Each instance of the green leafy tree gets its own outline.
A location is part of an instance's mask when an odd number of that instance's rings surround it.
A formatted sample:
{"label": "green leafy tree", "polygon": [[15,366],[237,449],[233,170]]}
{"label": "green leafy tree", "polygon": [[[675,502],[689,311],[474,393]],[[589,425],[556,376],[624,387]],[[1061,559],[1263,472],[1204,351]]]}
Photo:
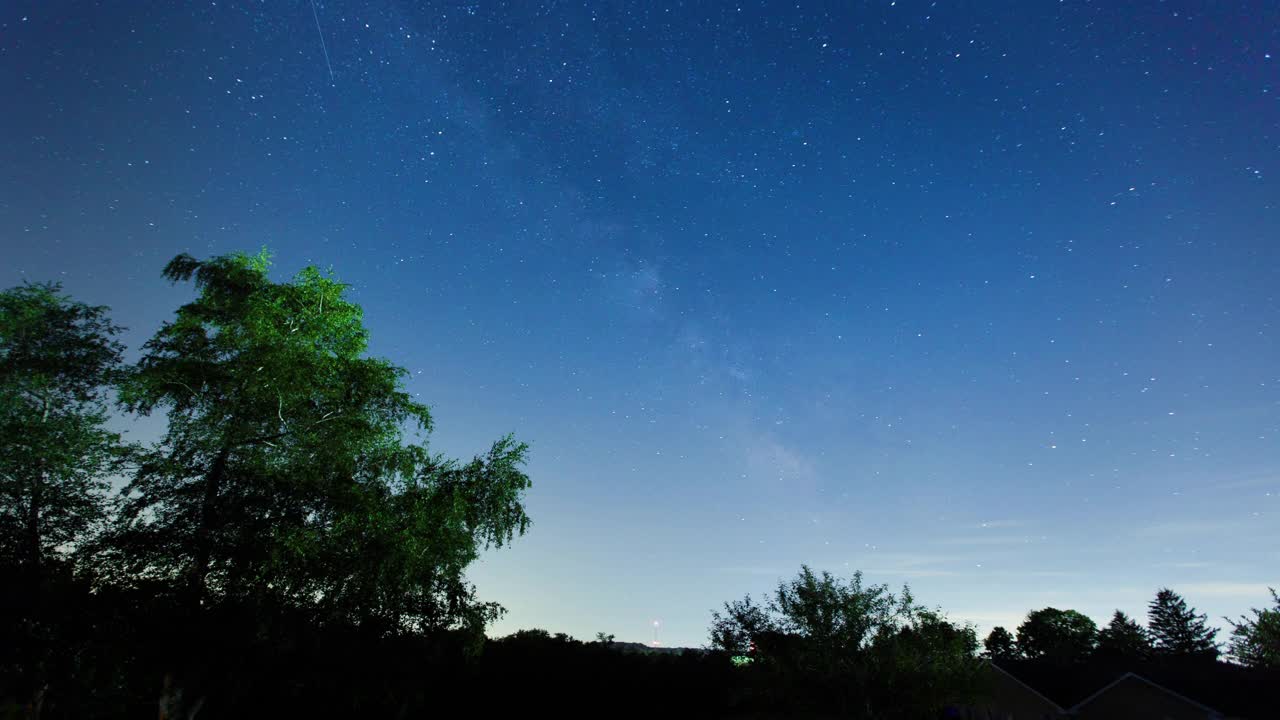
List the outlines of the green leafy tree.
{"label": "green leafy tree", "polygon": [[1017,657],[1018,653],[1014,635],[1002,626],[995,626],[984,640],[985,655],[989,658],[996,661],[1013,659]]}
{"label": "green leafy tree", "polygon": [[1274,604],[1273,608],[1253,609],[1253,617],[1242,616],[1239,621],[1227,620],[1233,628],[1228,647],[1228,655],[1236,662],[1250,667],[1267,668],[1280,668],[1280,598],[1274,589],[1269,589]]}
{"label": "green leafy tree", "polygon": [[1096,651],[1099,656],[1132,660],[1140,660],[1149,657],[1152,650],[1150,637],[1146,630],[1134,620],[1121,611],[1117,609],[1108,625],[1099,631]]}
{"label": "green leafy tree", "polygon": [[1092,650],[1096,641],[1097,626],[1091,619],[1074,610],[1061,610],[1051,607],[1031,612],[1017,630],[1017,644],[1019,652],[1028,659],[1042,659],[1058,662],[1068,663],[1083,660]]}
{"label": "green leafy tree", "polygon": [[464,464],[430,453],[424,443],[433,423],[427,407],[413,400],[402,384],[407,372],[382,359],[368,357],[362,309],[345,298],[346,286],[312,266],[285,283],[270,280],[267,254],[231,254],[202,261],[182,254],[166,265],[164,276],[174,282],[193,281],[197,294],[143,346],[144,356],[120,388],[123,407],[139,414],[165,411],[168,430],[124,490],[121,519],[102,552],[117,581],[169,590],[190,611],[223,607],[255,607],[259,624],[271,607],[306,612],[319,623],[348,625],[379,634],[463,629],[481,643],[483,628],[502,612],[497,604],[478,602],[464,571],[484,547],[506,543],[529,527],[521,496],[530,483],[522,469],[528,447],[505,436],[482,456]]}
{"label": "green leafy tree", "polygon": [[1215,639],[1217,630],[1206,625],[1207,615],[1196,613],[1180,595],[1167,588],[1159,589],[1156,596],[1149,605],[1148,624],[1155,652],[1166,657],[1190,658],[1213,660],[1217,658],[1219,649]]}
{"label": "green leafy tree", "polygon": [[118,434],[106,429],[108,389],[120,372],[122,347],[114,338],[121,330],[108,319],[106,308],[73,301],[55,284],[27,284],[0,292],[0,607],[6,608],[0,626],[0,675],[16,683],[7,689],[24,699],[33,717],[40,714],[49,685],[66,676],[70,657],[78,653],[85,639],[70,631],[78,614],[74,606],[80,591],[72,582],[71,550],[80,549],[105,519],[108,477],[122,470],[129,451]]}
{"label": "green leafy tree", "polygon": [[433,424],[427,407],[413,400],[403,387],[404,370],[382,359],[365,357],[367,338],[360,307],[345,299],[345,286],[314,268],[305,268],[289,283],[270,280],[266,255],[237,254],[200,261],[182,254],[168,264],[164,276],[173,281],[193,281],[199,294],[149,341],[136,371],[124,383],[121,396],[125,408],[142,414],[166,410],[169,431],[126,490],[125,521],[115,544],[127,576],[161,578],[183,588],[198,602],[261,597],[322,609],[327,619],[382,623],[397,631],[407,623],[425,630],[491,620],[496,608],[475,605],[462,573],[483,546],[504,544],[529,526],[520,499],[529,482],[521,470],[528,448],[508,437],[498,441],[487,454],[464,464],[435,455],[406,436],[406,427],[423,439]]}
{"label": "green leafy tree", "polygon": [[109,321],[106,307],[86,305],[66,297],[58,284],[29,284],[0,292],[0,558],[6,566],[22,568],[31,583],[38,584],[48,563],[64,561],[67,551],[83,541],[105,516],[107,480],[127,455],[119,434],[107,430],[106,392],[119,376],[123,348],[114,338],[121,330]]}
{"label": "green leafy tree", "polygon": [[393,474],[371,475],[347,486],[335,506],[334,520],[307,527],[299,539],[304,573],[298,583],[308,597],[316,597],[325,617],[336,617],[395,633],[409,630],[428,633],[462,628],[473,638],[472,651],[479,649],[485,627],[503,614],[499,604],[479,602],[463,571],[486,547],[501,546],[526,529],[529,522],[520,500],[530,481],[520,468],[524,463],[528,448],[507,436],[494,443],[487,454],[464,464],[427,454],[418,446],[406,448],[400,461],[408,463]]}

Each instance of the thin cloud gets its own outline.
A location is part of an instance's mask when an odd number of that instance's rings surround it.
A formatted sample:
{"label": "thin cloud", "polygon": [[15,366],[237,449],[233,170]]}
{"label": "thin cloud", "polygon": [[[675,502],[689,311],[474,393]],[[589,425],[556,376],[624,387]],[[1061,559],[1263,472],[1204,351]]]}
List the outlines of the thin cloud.
{"label": "thin cloud", "polygon": [[1042,536],[1012,535],[972,535],[943,538],[935,541],[939,544],[957,546],[1022,546],[1035,544],[1045,541]]}
{"label": "thin cloud", "polygon": [[1240,522],[1222,521],[1173,521],[1144,526],[1134,530],[1132,535],[1142,538],[1165,538],[1192,535],[1223,535],[1239,533]]}
{"label": "thin cloud", "polygon": [[1270,583],[1209,582],[1178,585],[1176,589],[1181,594],[1192,596],[1203,596],[1265,600],[1270,598],[1268,587],[1280,587],[1280,583]]}

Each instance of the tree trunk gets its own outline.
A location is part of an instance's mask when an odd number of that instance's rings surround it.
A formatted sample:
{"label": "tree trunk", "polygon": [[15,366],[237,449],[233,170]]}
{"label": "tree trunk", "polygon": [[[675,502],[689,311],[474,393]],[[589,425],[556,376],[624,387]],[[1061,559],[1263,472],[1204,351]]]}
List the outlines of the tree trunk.
{"label": "tree trunk", "polygon": [[179,716],[182,696],[182,689],[174,684],[172,673],[166,673],[163,680],[161,692],[158,701],[158,720],[173,720]]}
{"label": "tree trunk", "polygon": [[[200,616],[206,589],[206,579],[211,562],[213,534],[217,526],[217,504],[231,450],[230,446],[223,445],[206,475],[203,496],[200,507],[199,524],[196,530],[194,556],[188,582],[189,604],[187,608],[190,620],[199,628],[201,621]],[[205,702],[203,696],[188,704],[184,703],[185,683],[180,679],[184,673],[169,672],[165,674],[158,702],[159,720],[194,720]],[[179,656],[174,663],[178,668],[190,667],[186,657]]]}
{"label": "tree trunk", "polygon": [[205,581],[209,569],[212,546],[212,536],[217,523],[216,506],[231,448],[225,445],[219,452],[206,476],[204,494],[200,509],[200,519],[196,534],[195,555],[190,577],[190,590],[194,607],[199,608],[204,597]]}
{"label": "tree trunk", "polygon": [[174,677],[172,673],[165,673],[160,695],[158,699],[158,720],[194,720],[203,707],[206,698],[203,694],[196,698],[194,702],[184,704],[185,689]]}
{"label": "tree trunk", "polygon": [[[42,557],[40,523],[44,488],[47,483],[47,469],[45,465],[45,458],[41,457],[31,477],[31,494],[26,521],[26,538],[28,557],[28,569],[30,576],[31,601],[33,609],[38,607],[42,580]],[[41,397],[43,406],[40,424],[46,424],[51,409],[48,397]]]}
{"label": "tree trunk", "polygon": [[40,513],[42,509],[42,498],[43,472],[38,472],[32,476],[31,489],[31,494],[26,521],[26,536],[28,570],[30,574],[31,585],[33,592],[38,592],[38,587],[41,577]]}
{"label": "tree trunk", "polygon": [[26,709],[25,717],[31,720],[39,720],[42,714],[43,705],[48,687],[47,684],[41,684],[34,692],[31,700]]}

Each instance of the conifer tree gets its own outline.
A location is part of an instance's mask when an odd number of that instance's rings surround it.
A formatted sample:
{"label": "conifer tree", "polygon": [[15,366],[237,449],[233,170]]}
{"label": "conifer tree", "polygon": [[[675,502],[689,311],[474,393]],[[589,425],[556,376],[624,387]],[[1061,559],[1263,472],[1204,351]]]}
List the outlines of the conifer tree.
{"label": "conifer tree", "polygon": [[1134,620],[1121,611],[1116,610],[1109,624],[1099,632],[1096,652],[1101,656],[1128,659],[1144,659],[1151,654],[1151,640],[1146,630]]}
{"label": "conifer tree", "polygon": [[1219,651],[1215,638],[1217,630],[1206,625],[1207,615],[1196,613],[1179,594],[1167,588],[1161,588],[1149,606],[1148,626],[1156,653],[1168,657],[1217,659]]}

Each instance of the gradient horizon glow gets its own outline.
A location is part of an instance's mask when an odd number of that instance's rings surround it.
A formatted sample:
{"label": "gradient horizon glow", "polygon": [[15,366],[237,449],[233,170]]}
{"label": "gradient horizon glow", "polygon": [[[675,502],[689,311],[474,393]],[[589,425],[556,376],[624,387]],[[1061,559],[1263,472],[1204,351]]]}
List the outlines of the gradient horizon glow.
{"label": "gradient horizon glow", "polygon": [[[645,642],[661,616],[664,646],[704,645],[711,609],[794,576],[802,564],[913,589],[919,601],[986,629],[1046,606],[1078,609],[1103,624],[1116,607],[1141,618],[1158,587],[1170,586],[1217,623],[1268,602],[1267,585],[1280,586],[1280,344],[1280,6],[1274,3],[926,1],[740,3],[368,2],[10,2],[0,9],[0,283],[55,279],[129,328],[130,356],[190,292],[159,277],[170,257],[271,248],[280,279],[310,263],[333,268],[365,310],[374,353],[402,365],[438,420],[435,449],[468,458],[508,430],[532,444],[531,532],[472,568],[481,597],[509,608],[494,635],[528,627]],[[124,422],[136,439],[155,436],[156,422]]]}

